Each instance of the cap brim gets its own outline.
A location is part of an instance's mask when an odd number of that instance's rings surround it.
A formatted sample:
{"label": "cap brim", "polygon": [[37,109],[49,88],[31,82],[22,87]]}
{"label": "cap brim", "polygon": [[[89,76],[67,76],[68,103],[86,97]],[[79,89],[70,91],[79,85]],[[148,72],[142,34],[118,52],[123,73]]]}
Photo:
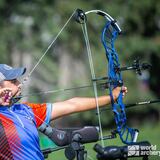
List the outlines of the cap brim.
{"label": "cap brim", "polygon": [[20,77],[26,72],[26,68],[17,68],[10,70],[9,74],[6,76],[5,80],[11,80],[16,79]]}

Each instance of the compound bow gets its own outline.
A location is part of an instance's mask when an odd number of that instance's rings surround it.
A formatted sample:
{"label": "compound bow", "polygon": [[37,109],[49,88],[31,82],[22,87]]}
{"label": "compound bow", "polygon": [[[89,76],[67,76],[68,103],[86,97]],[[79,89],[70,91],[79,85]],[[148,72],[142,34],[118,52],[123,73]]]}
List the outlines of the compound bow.
{"label": "compound bow", "polygon": [[[120,138],[122,142],[126,144],[130,144],[137,141],[138,131],[139,130],[131,128],[127,126],[127,120],[125,110],[125,106],[123,102],[123,97],[122,92],[120,93],[118,98],[116,102],[113,96],[112,91],[115,87],[123,85],[123,81],[121,73],[120,63],[118,57],[118,55],[116,51],[114,43],[118,36],[121,32],[121,30],[117,23],[110,15],[103,11],[99,10],[92,10],[84,13],[81,9],[77,9],[76,15],[76,19],[80,24],[81,22],[83,33],[85,38],[90,66],[91,73],[92,77],[94,91],[96,100],[97,108],[97,113],[99,117],[99,121],[100,131],[102,132],[101,124],[100,119],[99,107],[97,97],[97,92],[95,72],[94,71],[92,58],[91,54],[91,50],[89,42],[88,33],[87,34],[86,19],[87,21],[86,15],[90,13],[96,13],[96,14],[104,17],[106,21],[106,23],[103,29],[101,37],[101,40],[106,52],[106,57],[108,61],[108,71],[109,89],[111,100],[113,113],[114,113],[115,122],[117,127],[116,131],[119,135]],[[101,136],[103,137],[103,135],[101,132]],[[101,145],[104,145],[103,141]]]}

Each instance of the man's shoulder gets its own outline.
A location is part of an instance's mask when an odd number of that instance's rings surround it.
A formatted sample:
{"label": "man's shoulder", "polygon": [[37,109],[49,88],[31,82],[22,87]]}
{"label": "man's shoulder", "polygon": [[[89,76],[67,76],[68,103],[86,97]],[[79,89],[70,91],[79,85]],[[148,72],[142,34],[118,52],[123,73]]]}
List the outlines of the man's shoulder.
{"label": "man's shoulder", "polygon": [[48,105],[49,106],[52,104],[48,103],[37,103],[23,102],[25,103],[14,104],[13,108],[14,107],[22,108],[23,110],[23,108],[30,109],[34,109],[32,110],[38,109],[42,109],[42,108],[46,109]]}
{"label": "man's shoulder", "polygon": [[18,103],[11,106],[14,108],[25,109],[30,109],[30,106],[25,103]]}

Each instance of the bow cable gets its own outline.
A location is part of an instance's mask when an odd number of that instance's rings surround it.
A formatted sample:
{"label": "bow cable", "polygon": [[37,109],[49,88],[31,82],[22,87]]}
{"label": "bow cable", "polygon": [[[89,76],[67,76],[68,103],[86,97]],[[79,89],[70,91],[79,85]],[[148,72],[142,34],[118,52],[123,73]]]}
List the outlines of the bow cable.
{"label": "bow cable", "polygon": [[86,23],[86,21],[84,18],[84,23],[81,23],[81,25],[85,41],[87,49],[87,53],[89,61],[90,68],[91,74],[93,86],[94,93],[95,97],[97,112],[98,117],[98,121],[100,133],[101,140],[101,144],[104,148],[103,132],[102,128],[101,117],[99,108],[98,97],[97,89],[97,85],[96,81],[93,81],[95,79],[96,79],[94,68],[93,62],[91,49],[88,35]]}

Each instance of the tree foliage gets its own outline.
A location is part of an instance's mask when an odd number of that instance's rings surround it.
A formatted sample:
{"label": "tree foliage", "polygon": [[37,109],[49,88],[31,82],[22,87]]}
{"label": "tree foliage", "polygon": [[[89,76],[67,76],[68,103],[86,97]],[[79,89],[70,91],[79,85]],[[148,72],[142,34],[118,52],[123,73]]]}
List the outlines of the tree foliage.
{"label": "tree foliage", "polygon": [[[152,65],[152,69],[148,72],[144,72],[143,77],[138,77],[132,72],[125,72],[124,74],[125,83],[128,87],[129,93],[126,98],[126,102],[142,100],[160,96],[160,89],[159,84],[160,78],[158,77],[159,69],[159,62],[160,58],[159,54],[160,48],[160,0],[143,0],[139,1],[127,0],[118,0],[114,1],[108,0],[94,0],[90,1],[80,0],[72,1],[74,0],[39,0],[35,1],[27,0],[0,0],[0,28],[1,32],[0,41],[0,62],[16,66],[25,65],[30,70],[42,55],[49,44],[55,37],[75,9],[80,8],[86,11],[93,9],[101,9],[112,15],[119,23],[122,29],[123,33],[117,41],[116,46],[122,65],[129,65],[135,58],[139,57],[141,61],[149,61]],[[73,20],[72,20],[56,42],[42,62],[33,73],[30,83],[27,87],[27,92],[36,92],[44,90],[61,88],[91,83],[90,82],[90,77],[87,58],[85,51],[83,36],[80,26]],[[104,50],[100,41],[100,33],[104,23],[102,19],[98,19],[92,16],[88,20],[88,27],[91,45],[94,56],[94,61],[97,76],[104,76],[106,69],[106,63],[104,54]],[[61,100],[75,96],[92,96],[92,89],[88,89],[81,91],[74,91],[67,93],[59,93],[51,95],[42,95],[38,97],[31,97],[29,100],[36,102]],[[96,121],[95,114],[92,112],[87,112],[82,115],[85,121],[91,120]],[[114,118],[108,114],[108,121]],[[74,118],[77,120],[78,116],[74,116],[70,118]],[[144,108],[143,110],[138,110],[138,112],[144,112]],[[104,94],[105,93],[99,90],[100,94]],[[105,116],[104,121],[106,121]]]}

